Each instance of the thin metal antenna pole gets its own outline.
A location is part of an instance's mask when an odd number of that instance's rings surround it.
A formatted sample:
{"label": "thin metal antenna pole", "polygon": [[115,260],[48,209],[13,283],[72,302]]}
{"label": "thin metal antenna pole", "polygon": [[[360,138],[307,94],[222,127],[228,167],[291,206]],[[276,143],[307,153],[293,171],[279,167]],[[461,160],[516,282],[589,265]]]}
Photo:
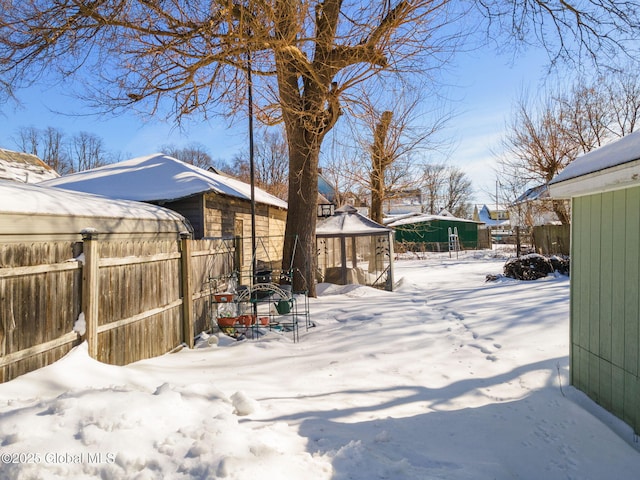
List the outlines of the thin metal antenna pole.
{"label": "thin metal antenna pole", "polygon": [[250,174],[251,200],[251,227],[252,249],[252,265],[251,286],[256,282],[257,269],[256,248],[256,227],[255,204],[255,173],[254,150],[253,114],[252,83],[252,72],[251,53],[249,48],[247,51],[247,79],[248,83],[247,87],[248,101],[249,133],[249,152]]}

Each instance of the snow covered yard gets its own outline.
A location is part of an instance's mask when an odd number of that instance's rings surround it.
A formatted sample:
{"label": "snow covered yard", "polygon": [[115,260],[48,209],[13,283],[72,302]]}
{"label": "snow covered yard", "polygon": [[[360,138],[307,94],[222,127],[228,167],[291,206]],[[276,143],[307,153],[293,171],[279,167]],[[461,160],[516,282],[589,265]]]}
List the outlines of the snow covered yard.
{"label": "snow covered yard", "polygon": [[0,386],[0,478],[31,479],[83,478],[124,479],[373,479],[590,479],[635,478],[640,470],[640,456],[631,428],[613,418],[568,384],[568,277],[557,276],[528,283],[509,279],[485,283],[486,274],[501,272],[505,258],[484,252],[469,252],[457,259],[435,254],[424,260],[404,260],[396,263],[397,292],[384,292],[365,287],[320,285],[319,298],[310,300],[315,328],[301,330],[301,342],[273,333],[256,340],[236,342],[226,337],[202,342],[200,347],[120,367],[101,364],[88,358],[84,344],[57,363]]}

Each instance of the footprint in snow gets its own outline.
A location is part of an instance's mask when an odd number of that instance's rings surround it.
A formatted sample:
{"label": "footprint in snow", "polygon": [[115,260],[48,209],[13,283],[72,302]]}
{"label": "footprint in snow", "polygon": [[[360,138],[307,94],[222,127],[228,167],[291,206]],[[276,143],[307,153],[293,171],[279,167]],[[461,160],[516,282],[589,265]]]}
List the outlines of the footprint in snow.
{"label": "footprint in snow", "polygon": [[483,354],[487,354],[488,355],[493,353],[492,351],[478,344],[469,344],[469,346],[479,349]]}

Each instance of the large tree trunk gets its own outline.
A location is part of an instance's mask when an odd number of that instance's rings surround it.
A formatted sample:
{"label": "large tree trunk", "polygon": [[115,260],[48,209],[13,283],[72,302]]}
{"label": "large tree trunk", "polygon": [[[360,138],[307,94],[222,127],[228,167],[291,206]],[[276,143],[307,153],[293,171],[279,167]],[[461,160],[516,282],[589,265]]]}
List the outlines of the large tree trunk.
{"label": "large tree trunk", "polygon": [[283,269],[288,269],[291,261],[293,266],[293,287],[295,291],[307,290],[310,296],[316,297],[315,280],[315,274],[317,267],[317,257],[315,237],[316,229],[318,185],[318,163],[321,138],[300,128],[287,125],[287,131],[289,147],[289,167],[290,175],[288,195],[288,212],[286,226],[283,262]]}
{"label": "large tree trunk", "polygon": [[553,211],[557,216],[562,225],[566,225],[570,224],[570,214],[567,212],[565,202],[561,200],[552,200]]}
{"label": "large tree trunk", "polygon": [[382,224],[383,218],[383,202],[386,196],[385,175],[386,169],[393,161],[393,155],[388,152],[386,148],[387,140],[393,112],[389,111],[383,112],[379,121],[374,130],[374,141],[372,147],[371,195],[371,219],[378,223]]}

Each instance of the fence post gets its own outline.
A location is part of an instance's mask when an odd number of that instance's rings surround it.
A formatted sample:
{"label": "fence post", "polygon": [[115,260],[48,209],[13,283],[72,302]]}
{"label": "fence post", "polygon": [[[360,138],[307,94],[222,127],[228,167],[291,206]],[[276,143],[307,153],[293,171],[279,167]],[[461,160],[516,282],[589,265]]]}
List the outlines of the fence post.
{"label": "fence post", "polygon": [[183,341],[190,348],[194,347],[193,303],[193,297],[191,275],[191,235],[187,232],[180,232],[181,246],[181,279],[183,303],[183,316],[182,320],[183,326]]}
{"label": "fence post", "polygon": [[86,326],[85,337],[88,344],[88,352],[90,357],[97,359],[98,351],[98,342],[99,270],[98,233],[96,229],[88,228],[81,231],[83,246],[84,259],[82,271],[82,310],[84,314]]}

